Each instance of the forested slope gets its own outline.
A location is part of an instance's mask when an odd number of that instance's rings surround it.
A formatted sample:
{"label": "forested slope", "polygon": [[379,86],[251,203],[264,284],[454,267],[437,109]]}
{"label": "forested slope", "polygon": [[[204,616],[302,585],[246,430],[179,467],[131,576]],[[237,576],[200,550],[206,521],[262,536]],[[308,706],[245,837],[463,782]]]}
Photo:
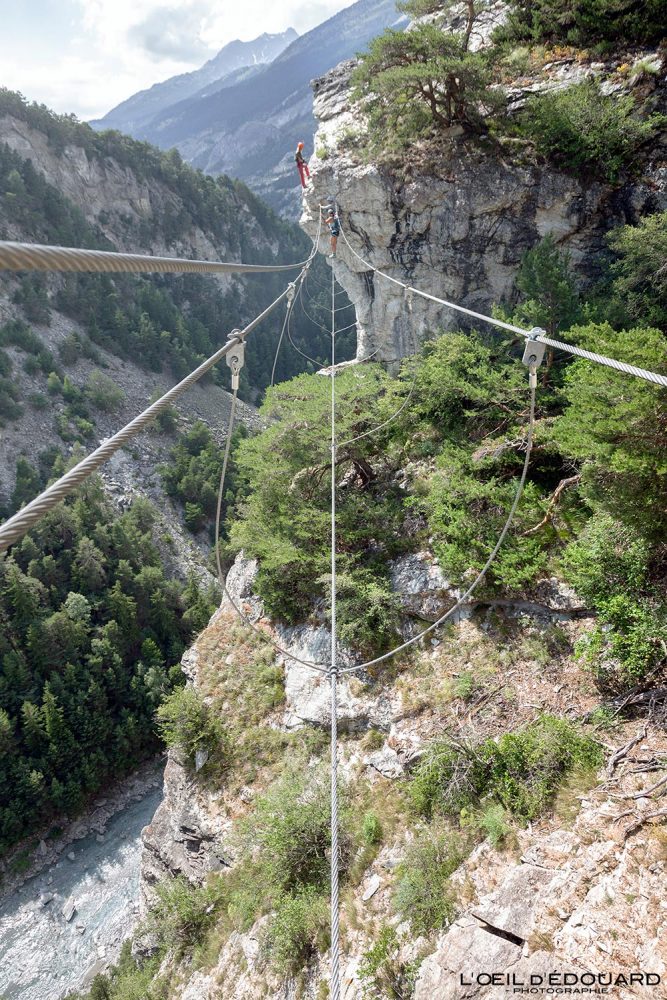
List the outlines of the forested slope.
{"label": "forested slope", "polygon": [[[355,258],[341,238],[334,269],[354,300],[361,326],[360,357],[377,350],[388,361],[411,355],[396,376],[371,362],[341,372],[337,381],[337,497],[339,662],[350,666],[389,649],[449,609],[492,551],[515,495],[527,447],[528,385],[519,342],[476,324],[461,331],[454,313],[404,297],[371,266],[439,295],[634,364],[667,372],[664,181],[660,161],[665,136],[661,8],[640,20],[632,3],[511,4],[512,18],[483,52],[469,44],[483,12],[487,39],[508,11],[497,3],[464,5],[415,0],[404,6],[424,21],[376,41],[355,71],[356,91],[345,87],[349,65],[317,83],[316,106],[323,116],[307,209],[335,189],[343,229],[370,266]],[[574,975],[601,962],[618,981],[633,963],[664,976],[658,880],[664,866],[663,800],[651,768],[664,768],[667,613],[665,569],[665,391],[555,351],[540,368],[534,442],[525,490],[507,537],[482,586],[453,622],[417,649],[339,680],[341,978],[346,997],[459,1000],[463,975],[471,997],[501,996],[473,978],[481,969],[518,970],[518,976]],[[152,956],[138,961],[127,951],[118,967],[94,988],[114,1000],[137,988],[152,996],[277,998],[292,990],[317,998],[328,995],[329,927],[328,684],[242,627],[225,600],[192,652],[191,686],[168,699],[160,715],[171,750],[167,774],[168,799],[145,834],[145,885]],[[235,448],[236,500],[230,508],[225,555],[237,557],[228,584],[270,637],[306,661],[327,661],[330,605],[328,379],[304,374],[269,391],[261,411],[267,425]],[[171,831],[186,828],[199,846],[194,860]],[[201,739],[211,755],[201,775],[192,770]]]}
{"label": "forested slope", "polygon": [[[157,705],[182,677],[176,665],[191,638],[207,622],[217,597],[206,568],[229,397],[224,389],[229,369],[222,365],[174,411],[169,412],[83,491],[65,503],[0,562],[0,712],[2,735],[0,770],[0,850],[61,814],[73,815],[104,782],[127,771],[160,746],[153,719]],[[282,290],[291,273],[244,279],[157,276],[0,274],[0,514],[10,515],[82,453],[116,430],[211,353],[232,329],[248,321]],[[310,242],[298,229],[280,220],[239,182],[204,177],[173,156],[113,133],[101,133],[4,90],[0,94],[0,237],[31,242],[254,262],[296,262],[309,254]],[[282,314],[254,332],[241,392],[245,399],[257,400],[270,379]],[[294,314],[292,339],[316,358],[326,340],[320,329],[302,313]],[[279,379],[300,371],[302,359],[287,342],[276,364]],[[252,406],[240,405],[241,423],[256,420]]]}

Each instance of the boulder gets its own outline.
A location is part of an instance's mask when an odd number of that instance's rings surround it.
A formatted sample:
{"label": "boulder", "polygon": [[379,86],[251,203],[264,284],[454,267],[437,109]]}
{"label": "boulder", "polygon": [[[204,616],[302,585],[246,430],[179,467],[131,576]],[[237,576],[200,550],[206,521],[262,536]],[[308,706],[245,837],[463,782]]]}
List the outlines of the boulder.
{"label": "boulder", "polygon": [[385,745],[384,747],[368,755],[364,760],[365,764],[376,771],[384,777],[390,779],[395,779],[401,777],[404,772],[404,768],[396,751]]}
{"label": "boulder", "polygon": [[427,621],[435,621],[455,603],[461,594],[445,577],[433,556],[426,552],[403,555],[391,564],[390,570],[392,587],[399,599],[403,611]]}

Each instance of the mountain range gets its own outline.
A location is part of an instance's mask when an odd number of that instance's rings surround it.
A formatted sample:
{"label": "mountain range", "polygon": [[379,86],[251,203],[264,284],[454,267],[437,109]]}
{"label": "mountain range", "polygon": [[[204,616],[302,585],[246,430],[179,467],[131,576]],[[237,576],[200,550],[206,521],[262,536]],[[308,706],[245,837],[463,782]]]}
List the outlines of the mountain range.
{"label": "mountain range", "polygon": [[[359,0],[287,45],[285,36],[263,36],[250,43],[232,42],[199,71],[170,79],[125,101],[92,126],[99,129],[114,128],[167,149],[175,146],[189,163],[211,174],[225,173],[240,178],[282,214],[296,218],[300,205],[298,181],[293,161],[293,151],[299,138],[305,140],[307,155],[312,151],[311,142],[315,129],[309,81],[356,54],[388,26],[406,21],[396,11],[395,0]],[[269,53],[269,39],[274,39],[278,51],[271,61],[249,58],[257,52]],[[245,67],[237,59],[248,59]],[[279,38],[285,42],[281,51]]]}
{"label": "mountain range", "polygon": [[110,111],[101,122],[90,123],[107,128],[113,128],[134,135],[150,125],[153,120],[171,106],[197,94],[205,96],[212,84],[218,86],[224,81],[230,82],[237,79],[240,71],[251,72],[272,61],[298,36],[294,29],[290,28],[279,34],[263,34],[250,42],[232,41],[226,45],[200,68],[192,72],[177,75],[135,94]]}

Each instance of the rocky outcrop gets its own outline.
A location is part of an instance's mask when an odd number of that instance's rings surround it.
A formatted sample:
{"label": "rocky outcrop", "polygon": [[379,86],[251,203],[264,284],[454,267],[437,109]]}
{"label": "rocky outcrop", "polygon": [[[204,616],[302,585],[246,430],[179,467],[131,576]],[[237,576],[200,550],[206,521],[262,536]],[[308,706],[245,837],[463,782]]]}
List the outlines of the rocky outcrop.
{"label": "rocky outcrop", "polygon": [[[349,76],[354,63],[348,61],[314,83],[314,106],[319,125],[315,143],[317,155],[310,162],[312,182],[305,195],[301,225],[314,238],[321,204],[336,202],[343,229],[334,266],[335,274],[356,307],[358,327],[357,357],[373,355],[387,363],[413,353],[428,331],[471,325],[469,319],[416,295],[410,303],[398,287],[373,272],[375,267],[425,292],[490,315],[493,304],[513,301],[515,276],[523,254],[549,232],[569,252],[582,283],[592,278],[608,229],[667,207],[667,169],[664,165],[664,147],[658,142],[642,176],[613,188],[597,182],[585,182],[543,164],[525,162],[498,147],[452,134],[433,155],[416,143],[397,173],[359,160],[345,143],[346,134],[364,127],[350,101]],[[572,59],[553,63],[545,80],[514,88],[510,98],[518,107],[528,91],[550,86],[565,86],[583,76],[601,72],[602,63],[581,69]],[[354,256],[344,236],[367,263]]]}
{"label": "rocky outcrop", "polygon": [[[623,842],[623,834],[613,822],[614,808],[610,801],[585,804],[573,831],[557,830],[542,836],[521,835],[524,850],[519,864],[509,865],[482,844],[457,876],[471,878],[480,897],[442,936],[435,951],[422,963],[414,1000],[460,1000],[500,1000],[507,995],[507,986],[521,983],[538,986],[596,985],[590,977],[600,976],[599,986],[621,976],[617,997],[656,996],[656,984],[667,972],[667,938],[659,900],[659,886],[664,874],[664,860],[660,860],[659,843],[649,837]],[[629,973],[651,973],[653,981],[630,986]],[[498,970],[506,979],[491,984],[485,974]]]}
{"label": "rocky outcrop", "polygon": [[231,863],[232,855],[225,847],[225,836],[231,828],[231,821],[224,813],[218,814],[216,805],[216,793],[203,787],[195,775],[189,773],[172,754],[167,761],[164,777],[164,797],[151,822],[143,831],[142,892],[145,902],[151,902],[153,885],[168,877],[183,876],[194,884],[201,884],[208,871],[220,870]]}

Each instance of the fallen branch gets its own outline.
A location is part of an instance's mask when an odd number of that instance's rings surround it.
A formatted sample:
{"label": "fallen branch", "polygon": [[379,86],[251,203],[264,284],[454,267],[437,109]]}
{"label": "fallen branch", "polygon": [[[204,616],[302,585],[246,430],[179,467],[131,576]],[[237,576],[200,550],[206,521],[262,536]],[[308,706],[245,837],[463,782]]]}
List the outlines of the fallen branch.
{"label": "fallen branch", "polygon": [[647,722],[641,731],[625,745],[616,750],[607,765],[607,775],[611,776],[618,765],[639,742],[647,737],[648,727]]}
{"label": "fallen branch", "polygon": [[648,797],[666,785],[667,785],[667,776],[666,776],[649,788],[631,795],[625,796],[625,798],[635,800]]}
{"label": "fallen branch", "polygon": [[534,527],[523,532],[522,537],[532,535],[540,530],[553,520],[555,510],[564,491],[580,482],[581,476],[582,475],[578,474],[571,477],[563,479],[559,484],[551,497],[545,514],[541,522]]}
{"label": "fallen branch", "polygon": [[627,827],[624,833],[624,838],[626,839],[646,823],[650,820],[667,816],[667,808],[656,812],[647,814],[637,819],[636,822]]}

